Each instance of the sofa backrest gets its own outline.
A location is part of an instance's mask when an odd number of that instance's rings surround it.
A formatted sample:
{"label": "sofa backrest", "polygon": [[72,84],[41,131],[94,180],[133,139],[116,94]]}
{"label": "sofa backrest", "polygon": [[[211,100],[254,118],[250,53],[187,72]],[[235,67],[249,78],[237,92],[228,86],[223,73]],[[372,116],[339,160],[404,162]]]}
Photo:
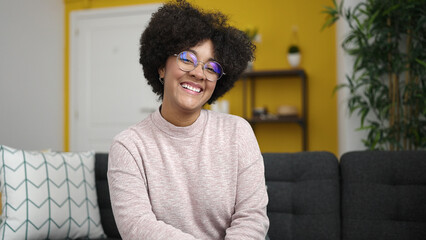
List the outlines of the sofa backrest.
{"label": "sofa backrest", "polygon": [[308,240],[329,240],[340,239],[340,207],[339,170],[338,161],[332,153],[324,152],[300,152],[298,153],[264,153],[265,175],[269,198],[269,203],[267,209],[270,222],[270,228],[268,234],[271,240],[277,239]]}
{"label": "sofa backrest", "polygon": [[95,158],[96,159],[95,164],[95,173],[97,193],[99,207],[100,211],[101,221],[105,234],[110,238],[114,238],[121,239],[120,235],[117,228],[112,211],[108,183],[107,179],[108,159],[108,153],[96,153]]}
{"label": "sofa backrest", "polygon": [[426,240],[426,151],[403,151],[399,152],[373,151],[363,151],[346,153],[341,158],[342,192],[342,240],[372,239],[377,240]]}
{"label": "sofa backrest", "polygon": [[[282,239],[300,240],[321,239],[332,240],[336,239],[353,240],[373,239],[378,240],[415,240],[426,239],[426,151],[396,152],[363,151],[346,153],[341,158],[340,167],[336,158],[332,153],[324,152],[276,153],[263,153],[265,168],[265,175],[269,198],[268,211],[270,222],[270,228],[268,234],[271,240]],[[102,224],[105,232],[109,238],[121,239],[112,214],[107,178],[108,153],[97,153],[95,170],[98,199]]]}

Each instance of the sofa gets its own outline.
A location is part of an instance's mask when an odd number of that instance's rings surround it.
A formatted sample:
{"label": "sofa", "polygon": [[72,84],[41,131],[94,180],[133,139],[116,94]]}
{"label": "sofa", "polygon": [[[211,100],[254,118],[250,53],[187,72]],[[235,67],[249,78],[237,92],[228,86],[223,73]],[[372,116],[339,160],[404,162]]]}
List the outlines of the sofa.
{"label": "sofa", "polygon": [[[397,152],[375,151],[359,151],[347,153],[341,156],[339,161],[331,152],[270,153],[263,153],[265,168],[265,175],[269,198],[268,213],[270,224],[268,235],[271,240],[281,239],[290,240],[332,240],[336,239],[351,240],[363,240],[367,239],[382,240],[426,240],[426,151],[405,151]],[[102,225],[106,235],[111,239],[120,239],[111,208],[106,174],[107,170],[108,154],[104,153],[97,153],[95,165],[96,185]]]}

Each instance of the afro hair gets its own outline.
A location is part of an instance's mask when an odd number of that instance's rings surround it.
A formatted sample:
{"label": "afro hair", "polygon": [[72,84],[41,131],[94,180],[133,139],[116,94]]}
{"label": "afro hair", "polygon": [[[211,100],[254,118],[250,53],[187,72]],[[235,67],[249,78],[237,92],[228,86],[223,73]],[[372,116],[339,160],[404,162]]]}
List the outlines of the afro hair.
{"label": "afro hair", "polygon": [[246,69],[248,62],[254,60],[254,54],[255,46],[250,40],[245,33],[234,27],[228,25],[226,16],[219,12],[209,12],[203,11],[183,0],[166,3],[153,14],[151,19],[140,39],[140,56],[139,61],[143,68],[144,75],[154,92],[162,99],[163,95],[164,86],[160,83],[158,69],[165,66],[168,57],[195,46],[201,42],[210,39],[213,43],[215,59],[221,64],[225,73],[221,79],[217,81],[215,89],[211,97],[208,101],[209,105],[214,102],[232,88],[242,72]]}

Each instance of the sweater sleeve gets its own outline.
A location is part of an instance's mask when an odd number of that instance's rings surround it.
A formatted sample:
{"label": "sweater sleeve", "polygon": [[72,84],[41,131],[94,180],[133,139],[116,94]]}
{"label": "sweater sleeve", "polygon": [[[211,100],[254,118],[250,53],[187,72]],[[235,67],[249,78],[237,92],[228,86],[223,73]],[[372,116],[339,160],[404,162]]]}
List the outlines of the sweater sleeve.
{"label": "sweater sleeve", "polygon": [[194,237],[161,221],[157,221],[156,217],[152,210],[148,194],[146,181],[142,162],[138,166],[137,161],[142,161],[134,157],[129,150],[122,143],[115,141],[111,147],[109,155],[108,170],[108,178],[112,208],[116,223],[122,239],[146,239],[167,240],[171,239],[194,240]]}
{"label": "sweater sleeve", "polygon": [[244,120],[238,128],[239,140],[238,162],[239,161],[235,210],[230,227],[226,231],[226,235],[225,240],[258,240],[265,239],[269,225],[269,220],[266,213],[266,209],[268,201],[268,196],[266,191],[263,159],[256,138],[250,125]]}

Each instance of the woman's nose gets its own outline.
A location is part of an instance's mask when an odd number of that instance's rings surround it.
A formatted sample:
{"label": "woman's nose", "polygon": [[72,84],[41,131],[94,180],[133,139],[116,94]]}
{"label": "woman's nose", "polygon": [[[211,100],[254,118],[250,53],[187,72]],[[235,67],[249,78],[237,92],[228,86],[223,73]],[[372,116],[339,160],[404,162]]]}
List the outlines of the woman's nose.
{"label": "woman's nose", "polygon": [[200,62],[191,72],[191,76],[192,75],[198,79],[203,80],[205,78],[203,66]]}

